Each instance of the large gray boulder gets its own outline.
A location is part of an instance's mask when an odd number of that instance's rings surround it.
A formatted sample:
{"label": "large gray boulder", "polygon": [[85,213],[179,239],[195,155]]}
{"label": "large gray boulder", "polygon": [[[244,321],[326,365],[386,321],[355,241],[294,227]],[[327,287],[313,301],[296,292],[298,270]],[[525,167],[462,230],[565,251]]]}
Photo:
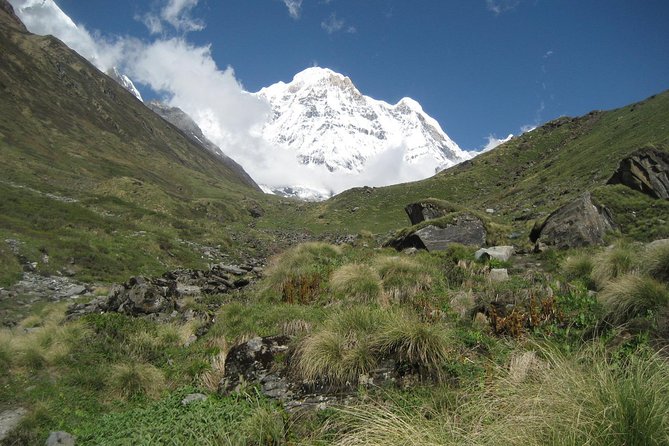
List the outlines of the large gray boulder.
{"label": "large gray boulder", "polygon": [[604,237],[607,232],[616,228],[611,214],[605,207],[594,205],[590,193],[586,192],[582,196],[551,213],[541,226],[535,227],[530,235],[530,239],[535,242],[537,247],[544,245],[563,249],[604,244]]}
{"label": "large gray boulder", "polygon": [[642,192],[654,198],[669,199],[669,153],[653,148],[647,147],[639,150],[621,161],[616,171],[609,180],[607,184],[622,184],[634,189]]}
{"label": "large gray boulder", "polygon": [[469,214],[463,214],[454,218],[451,223],[438,226],[430,225],[414,231],[406,235],[395,238],[386,243],[386,246],[391,246],[401,251],[408,248],[425,249],[429,251],[438,251],[447,249],[449,245],[454,243],[472,246],[483,246],[486,242],[487,233],[482,221],[478,218]]}
{"label": "large gray boulder", "polygon": [[405,211],[410,219],[412,226],[422,222],[439,218],[444,216],[450,211],[430,202],[419,202],[415,203],[412,203],[406,206]]}

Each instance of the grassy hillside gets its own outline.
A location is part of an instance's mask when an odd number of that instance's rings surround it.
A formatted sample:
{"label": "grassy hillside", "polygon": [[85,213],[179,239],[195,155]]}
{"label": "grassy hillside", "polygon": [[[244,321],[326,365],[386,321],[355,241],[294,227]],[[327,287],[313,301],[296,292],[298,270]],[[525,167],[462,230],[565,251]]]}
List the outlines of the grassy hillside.
{"label": "grassy hillside", "polygon": [[[0,239],[18,240],[22,256],[37,262],[39,251],[49,253],[50,265],[39,265],[42,271],[53,272],[69,264],[85,278],[118,280],[132,273],[156,273],[177,265],[202,265],[206,260],[192,244],[229,247],[231,243],[229,224],[242,229],[250,219],[249,210],[258,206],[257,200],[266,200],[265,196],[220,159],[187,139],[181,132],[158,116],[125,90],[55,38],[32,35],[2,12],[0,34],[0,88],[2,95],[0,112]],[[14,276],[12,265],[2,255],[0,280],[7,281]]]}
{"label": "grassy hillside", "polygon": [[[407,226],[404,205],[431,197],[448,208],[480,215],[495,244],[516,231],[515,244],[523,244],[534,222],[586,190],[612,210],[624,236],[642,241],[669,236],[669,201],[651,199],[626,187],[604,185],[622,157],[643,146],[669,147],[669,91],[622,109],[553,121],[473,160],[424,181],[382,188],[356,188],[323,203],[305,203],[263,195],[225,164],[195,144],[56,39],[31,35],[6,13],[9,4],[0,2],[0,288],[19,280],[26,262],[36,262],[39,273],[73,275],[87,281],[119,282],[138,274],[157,275],[176,267],[204,267],[208,262],[276,253],[264,269],[253,268],[254,282],[225,294],[202,294],[187,285],[172,306],[158,314],[127,313],[118,306],[100,306],[76,319],[66,315],[68,303],[26,301],[31,297],[1,290],[0,312],[17,303],[23,311],[0,329],[0,429],[9,413],[25,413],[17,427],[0,440],[1,445],[44,444],[51,431],[69,431],[80,445],[291,445],[669,445],[669,327],[669,243],[645,245],[622,240],[611,247],[522,255],[507,260],[475,260],[472,248],[454,244],[442,252],[401,253],[377,247],[374,237]],[[264,376],[281,374],[298,394],[306,388],[327,393],[296,401],[298,410],[288,410],[270,389],[251,379],[229,395],[219,389],[226,370],[237,380],[237,365],[226,362],[227,355],[255,366],[260,364],[230,350],[244,344],[272,359]],[[297,243],[314,235],[362,234],[353,244]],[[285,349],[269,354],[253,337],[278,335],[286,340]],[[127,292],[136,300],[166,292],[152,286]],[[94,290],[103,299],[110,287],[103,284]],[[181,402],[195,391],[204,401]],[[31,315],[18,321],[26,306]]]}
{"label": "grassy hillside", "polygon": [[[431,197],[444,200],[482,212],[490,208],[496,210],[492,218],[502,223],[511,224],[514,231],[528,232],[534,220],[542,217],[587,190],[593,190],[605,185],[622,158],[642,147],[652,145],[669,151],[669,92],[663,92],[644,101],[612,111],[594,112],[579,118],[560,118],[514,139],[498,148],[422,181],[379,188],[356,188],[338,195],[330,200],[296,215],[292,224],[303,223],[317,231],[345,231],[354,233],[363,229],[378,233],[400,228],[409,224],[403,208],[406,204]],[[613,207],[625,197],[608,192],[596,195],[606,204]],[[665,226],[661,233],[669,236],[669,227]]]}

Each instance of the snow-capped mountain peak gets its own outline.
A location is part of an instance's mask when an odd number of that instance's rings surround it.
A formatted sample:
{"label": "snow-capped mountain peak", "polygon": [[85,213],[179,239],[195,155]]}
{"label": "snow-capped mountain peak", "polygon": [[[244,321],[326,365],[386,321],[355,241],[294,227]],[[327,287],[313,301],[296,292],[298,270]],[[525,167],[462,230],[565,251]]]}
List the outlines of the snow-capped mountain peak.
{"label": "snow-capped mountain peak", "polygon": [[120,72],[117,67],[113,67],[107,71],[107,75],[109,76],[119,84],[131,93],[138,99],[143,102],[143,98],[131,79],[126,75]]}
{"label": "snow-capped mountain peak", "polygon": [[394,105],[363,95],[355,86],[350,78],[326,68],[311,67],[295,75],[290,83],[279,82],[254,93],[269,102],[272,112],[262,131],[264,139],[277,146],[294,151],[302,164],[323,165],[331,172],[354,173],[363,172],[370,161],[388,151],[401,149],[403,161],[411,165],[428,164],[432,167],[430,173],[448,167],[471,157],[468,153],[462,150],[444,132],[438,122],[425,113],[418,102],[408,97],[403,98]]}

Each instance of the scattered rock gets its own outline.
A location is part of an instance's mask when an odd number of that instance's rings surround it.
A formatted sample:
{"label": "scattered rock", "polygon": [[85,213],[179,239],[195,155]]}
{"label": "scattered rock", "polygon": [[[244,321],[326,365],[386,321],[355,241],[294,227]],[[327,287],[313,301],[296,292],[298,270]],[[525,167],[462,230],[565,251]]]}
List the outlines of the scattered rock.
{"label": "scattered rock", "polygon": [[189,310],[185,308],[183,298],[188,296],[196,299],[207,294],[223,294],[247,286],[259,277],[261,272],[257,264],[250,264],[239,266],[223,264],[211,265],[210,270],[201,270],[181,269],[168,272],[157,278],[148,278],[139,276],[130,278],[126,283],[113,286],[107,296],[99,297],[86,304],[73,304],[67,309],[67,314],[72,318],[91,313],[112,312],[117,312],[135,316],[156,315],[167,315],[183,313],[183,317],[187,320],[194,318],[194,314],[188,314]]}
{"label": "scattered rock", "polygon": [[23,408],[17,408],[15,409],[11,409],[0,412],[0,441],[4,439],[11,431],[19,425],[21,421],[27,414],[27,410]]}
{"label": "scattered rock", "polygon": [[486,260],[491,258],[502,261],[508,261],[514,253],[514,246],[493,246],[495,247],[482,248],[475,252],[475,257],[477,260],[481,259]]}
{"label": "scattered rock", "polygon": [[646,147],[637,151],[620,161],[618,168],[611,178],[609,179],[608,184],[622,184],[646,194],[654,198],[669,199],[669,153],[650,147]]}
{"label": "scattered rock", "polygon": [[75,446],[75,437],[67,432],[61,431],[56,432],[51,432],[45,443],[45,446],[59,446],[57,445],[66,446]]}
{"label": "scattered rock", "polygon": [[[284,335],[262,337],[255,337],[245,343],[232,347],[226,357],[224,378],[219,385],[220,392],[225,393],[237,390],[245,383],[252,382],[260,382],[269,375],[278,354],[286,352],[291,338]],[[263,391],[272,390],[274,398],[280,398],[276,391],[280,388],[288,389],[284,384],[285,378],[277,375],[275,379],[266,380]]]}
{"label": "scattered rock", "polygon": [[488,279],[493,282],[503,282],[509,279],[508,270],[505,268],[494,268],[489,272]]}
{"label": "scattered rock", "polygon": [[187,395],[186,395],[184,399],[182,399],[181,404],[185,406],[186,406],[195,402],[204,401],[207,399],[207,396],[201,393],[195,393]]}
{"label": "scattered rock", "polygon": [[473,246],[482,246],[485,244],[487,233],[482,221],[478,218],[469,214],[463,214],[454,218],[451,224],[441,227],[430,225],[410,233],[407,235],[392,239],[384,245],[391,246],[400,251],[413,247],[417,249],[425,249],[429,251],[438,251],[447,249],[450,244],[455,243]]}
{"label": "scattered rock", "polygon": [[219,384],[219,392],[224,395],[237,391],[247,385],[259,385],[263,395],[280,401],[288,411],[311,409],[323,409],[332,405],[355,399],[360,387],[377,387],[389,385],[398,385],[404,387],[415,385],[420,378],[401,364],[398,358],[386,358],[371,372],[358,378],[356,382],[337,385],[319,380],[313,381],[303,381],[291,370],[290,365],[294,352],[290,345],[291,337],[286,335],[256,337],[232,348],[226,357],[224,377]]}
{"label": "scattered rock", "polygon": [[606,207],[595,205],[592,201],[590,193],[588,191],[580,197],[550,214],[542,225],[534,227],[530,235],[530,239],[538,247],[542,244],[562,249],[573,248],[592,245],[598,245],[603,243],[605,234],[615,228],[612,216]]}

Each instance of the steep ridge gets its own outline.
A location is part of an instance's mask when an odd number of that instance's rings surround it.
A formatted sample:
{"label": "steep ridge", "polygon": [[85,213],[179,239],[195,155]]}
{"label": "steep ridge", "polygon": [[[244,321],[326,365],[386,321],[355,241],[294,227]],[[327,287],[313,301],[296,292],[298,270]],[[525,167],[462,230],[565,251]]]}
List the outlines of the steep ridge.
{"label": "steep ridge", "polygon": [[440,127],[439,123],[425,113],[417,102],[409,98],[404,98],[394,105],[365,96],[355,86],[349,78],[326,68],[311,67],[295,75],[290,83],[280,82],[260,90],[256,95],[269,101],[272,108],[272,115],[262,131],[263,137],[271,143],[295,151],[300,161],[305,164],[324,165],[330,171],[354,173],[362,171],[370,158],[392,149],[401,149],[403,161],[411,165],[419,163],[430,163],[433,172],[449,167],[471,157],[468,153],[459,148]]}
{"label": "steep ridge", "polygon": [[0,237],[19,241],[17,246],[25,246],[25,257],[39,257],[38,251],[49,252],[51,261],[44,269],[53,271],[72,261],[78,271],[93,277],[123,277],[124,270],[164,271],[168,265],[201,265],[202,256],[185,241],[175,244],[176,239],[200,243],[205,239],[230,244],[223,225],[250,218],[248,209],[256,207],[256,200],[265,198],[243,173],[225,163],[221,157],[194,143],[181,131],[147,108],[129,92],[54,37],[29,34],[17,19],[8,3],[2,0],[0,14],[0,86],[3,98],[0,104],[0,190],[3,199],[0,208]]}
{"label": "steep ridge", "polygon": [[259,187],[247,172],[239,164],[229,157],[215,144],[206,137],[200,128],[190,116],[177,107],[173,107],[158,101],[150,101],[145,105],[183,132],[192,142],[199,145],[220,158],[228,167],[236,172],[245,184],[259,191]]}

